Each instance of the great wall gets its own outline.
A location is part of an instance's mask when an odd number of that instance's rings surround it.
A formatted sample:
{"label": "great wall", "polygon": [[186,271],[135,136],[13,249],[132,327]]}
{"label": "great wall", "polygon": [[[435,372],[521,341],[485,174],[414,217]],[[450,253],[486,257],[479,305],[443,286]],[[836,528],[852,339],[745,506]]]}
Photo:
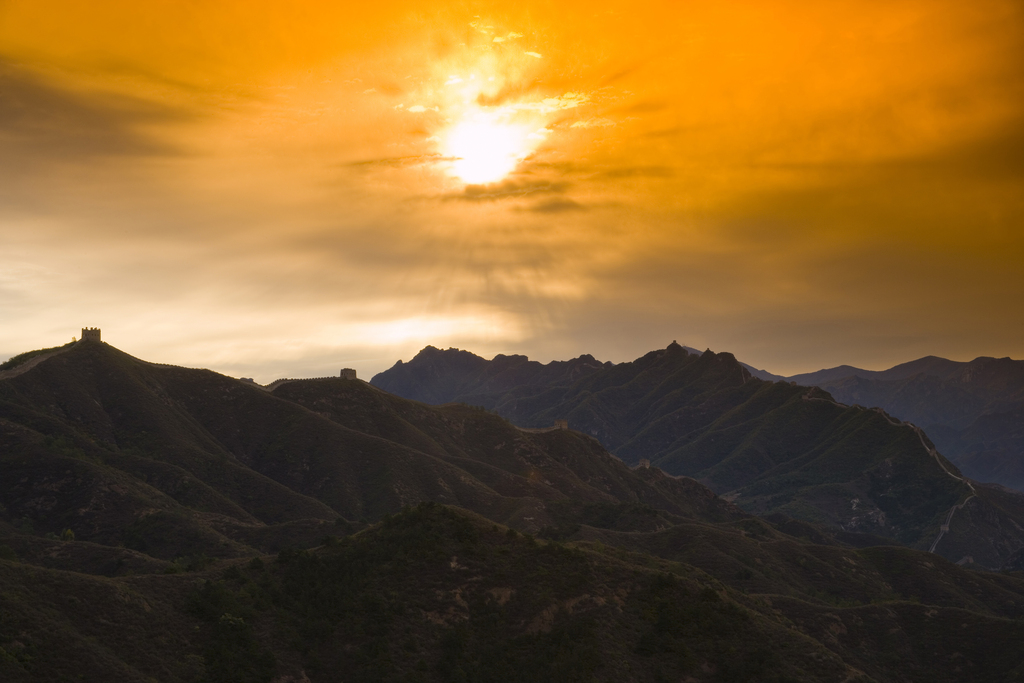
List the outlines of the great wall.
{"label": "great wall", "polygon": [[[48,359],[68,351],[78,343],[102,343],[101,328],[82,328],[79,341],[72,337],[72,342],[48,352],[37,355],[9,370],[0,371],[0,380],[7,379],[21,375]],[[283,378],[275,380],[267,385],[258,384],[252,378],[240,378],[239,381],[259,389],[270,392],[283,384],[294,382],[332,380],[338,379],[349,380],[357,380],[357,370],[350,368],[342,368],[338,376],[309,378]],[[173,364],[157,363],[133,357],[138,362],[151,366],[186,369],[191,369]]]}
{"label": "great wall", "polygon": [[[914,431],[926,451],[935,461],[945,474],[967,485],[971,492],[964,500],[950,508],[944,520],[940,525],[938,534],[927,552],[934,554],[938,544],[948,531],[955,512],[964,508],[970,500],[976,497],[977,492],[971,480],[953,474],[946,466],[942,457],[935,448],[929,445],[922,430],[914,424],[900,420],[891,416],[881,408],[868,408],[855,404],[853,408],[860,410],[868,410],[878,413],[892,425],[908,427]],[[821,391],[816,387],[812,387],[802,398],[807,401],[824,401],[846,408],[852,407],[827,398],[812,395],[817,391]],[[959,564],[973,563],[973,558],[966,556],[956,563]]]}
{"label": "great wall", "polygon": [[535,428],[517,427],[517,430],[528,433],[545,433],[562,430],[569,430],[568,420],[555,420],[553,426],[541,428]]}

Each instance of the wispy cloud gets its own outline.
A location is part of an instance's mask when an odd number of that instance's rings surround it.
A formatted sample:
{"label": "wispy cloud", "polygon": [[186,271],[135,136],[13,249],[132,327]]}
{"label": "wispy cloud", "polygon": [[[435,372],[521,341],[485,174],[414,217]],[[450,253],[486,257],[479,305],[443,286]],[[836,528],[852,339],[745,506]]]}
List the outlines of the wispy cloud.
{"label": "wispy cloud", "polygon": [[147,131],[146,126],[187,121],[195,115],[187,110],[129,95],[69,88],[61,85],[57,80],[0,59],[0,133],[9,154],[18,149],[36,161],[53,160],[58,157],[65,162],[83,161],[87,158],[97,156],[170,154],[183,152],[172,143]]}
{"label": "wispy cloud", "polygon": [[571,126],[571,128],[582,128],[580,129],[595,128],[612,127],[616,125],[615,121],[602,117],[596,117],[574,122]]}
{"label": "wispy cloud", "polygon": [[565,182],[533,181],[522,181],[514,179],[508,179],[498,183],[483,185],[467,185],[462,192],[444,195],[442,199],[449,200],[480,202],[486,202],[538,194],[555,194],[564,192],[570,185]]}
{"label": "wispy cloud", "polygon": [[501,43],[514,40],[525,36],[521,33],[512,32],[508,32],[505,36],[495,36],[491,42],[497,43]]}
{"label": "wispy cloud", "polygon": [[553,214],[578,211],[586,211],[588,208],[568,198],[556,198],[537,203],[530,206],[525,209],[535,213],[546,214]]}

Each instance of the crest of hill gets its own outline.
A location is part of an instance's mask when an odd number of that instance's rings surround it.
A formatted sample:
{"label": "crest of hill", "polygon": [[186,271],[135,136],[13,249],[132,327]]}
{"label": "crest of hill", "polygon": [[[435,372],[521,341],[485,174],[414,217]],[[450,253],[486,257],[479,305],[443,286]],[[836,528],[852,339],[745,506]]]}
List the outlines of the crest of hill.
{"label": "crest of hill", "polygon": [[498,355],[489,361],[470,352],[453,348],[442,350],[428,345],[408,363],[398,361],[394,367],[371,378],[372,385],[406,398],[433,404],[460,402],[489,408],[494,399],[517,387],[526,386],[545,386],[570,382],[613,364],[599,362],[588,354],[568,361],[553,361],[547,364],[531,361],[524,355]]}
{"label": "crest of hill", "polygon": [[[991,567],[1000,567],[1024,542],[1024,532],[1012,531],[1020,513],[1011,499],[1002,500],[988,488],[975,493],[952,464],[928,449],[932,446],[911,427],[879,411],[841,404],[821,389],[756,379],[731,353],[692,353],[675,343],[628,363],[596,367],[579,378],[560,377],[545,384],[535,383],[514,386],[503,394],[477,392],[479,403],[523,427],[541,427],[559,419],[598,439],[610,451],[632,465],[646,459],[670,474],[693,477],[752,513],[785,515],[860,532],[886,536],[913,547],[930,548],[952,507],[967,501],[957,525],[967,529],[960,542],[952,542],[952,533],[936,550],[956,561],[968,556]],[[400,379],[411,365],[420,379],[443,375],[444,369],[431,354],[387,371],[390,386],[401,386]],[[476,359],[474,377],[485,376],[489,361]]]}
{"label": "crest of hill", "polygon": [[881,407],[900,417],[924,426],[938,425],[963,430],[983,414],[1002,412],[1024,405],[1024,362],[1006,358],[981,357],[969,362],[957,362],[935,357],[927,357],[883,371],[866,371],[846,366],[788,378],[802,385],[823,387],[843,402]]}
{"label": "crest of hill", "polygon": [[[927,356],[916,360],[900,364],[886,370],[878,371],[867,370],[847,365],[843,365],[808,373],[804,373],[791,376],[785,379],[805,386],[818,385],[834,380],[855,376],[867,379],[892,380],[903,379],[917,375],[922,374],[945,378],[951,376],[968,364],[934,356]],[[990,360],[985,358],[978,358],[979,361]]]}

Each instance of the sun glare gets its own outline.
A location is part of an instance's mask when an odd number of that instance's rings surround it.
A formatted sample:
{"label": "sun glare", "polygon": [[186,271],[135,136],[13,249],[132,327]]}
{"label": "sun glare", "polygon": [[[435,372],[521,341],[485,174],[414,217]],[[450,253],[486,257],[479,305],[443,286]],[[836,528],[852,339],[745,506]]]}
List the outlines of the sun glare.
{"label": "sun glare", "polygon": [[454,158],[452,173],[467,184],[485,184],[499,181],[515,169],[518,163],[530,153],[530,130],[525,126],[506,123],[482,115],[458,123],[450,130],[445,141],[445,155]]}
{"label": "sun glare", "polygon": [[432,163],[440,171],[465,184],[482,185],[500,182],[540,150],[553,135],[552,115],[587,104],[589,96],[580,92],[549,93],[530,85],[542,81],[543,58],[540,52],[526,51],[531,45],[516,43],[526,35],[510,30],[494,36],[493,26],[473,23],[473,27],[484,36],[479,44],[468,45],[466,52],[430,65],[431,76],[408,94],[408,99],[392,108],[423,118],[423,128],[438,155]]}

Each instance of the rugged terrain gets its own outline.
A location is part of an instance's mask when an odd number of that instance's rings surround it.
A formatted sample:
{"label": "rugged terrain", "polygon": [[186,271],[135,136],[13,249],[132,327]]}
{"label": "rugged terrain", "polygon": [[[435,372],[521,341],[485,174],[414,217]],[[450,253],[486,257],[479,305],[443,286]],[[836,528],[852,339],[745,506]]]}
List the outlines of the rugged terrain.
{"label": "rugged terrain", "polygon": [[1024,491],[1024,362],[1005,358],[981,357],[969,362],[958,362],[936,357],[926,357],[882,371],[867,371],[847,365],[789,378],[801,384],[819,386],[844,403],[881,407],[891,414],[921,426],[932,438],[940,449],[969,477]]}
{"label": "rugged terrain", "polygon": [[[755,518],[692,478],[670,476],[657,467],[629,468],[592,437],[574,430],[524,431],[485,409],[464,405],[433,406],[401,398],[355,380],[293,381],[266,388],[207,371],[148,364],[99,342],[83,342],[7,366],[0,388],[0,677],[12,681],[314,681],[341,680],[476,681],[564,680],[813,681],[1015,681],[1024,679],[1024,656],[1015,645],[1024,637],[1024,574],[964,570],[940,556],[896,545],[892,539],[774,514]],[[941,543],[974,543],[957,535],[957,521],[982,509],[967,501]],[[597,375],[565,366],[558,376],[577,382]],[[701,357],[728,372],[728,359]],[[790,399],[818,407],[794,390]]]}
{"label": "rugged terrain", "polygon": [[[372,384],[414,399],[459,401],[492,409],[522,427],[539,427],[566,418],[572,427],[598,438],[610,451],[632,465],[646,460],[669,474],[691,476],[751,513],[779,513],[844,529],[886,536],[914,548],[931,549],[942,525],[950,528],[934,549],[953,561],[973,561],[997,569],[1024,545],[1024,498],[997,487],[985,487],[968,480],[935,449],[925,432],[880,410],[841,404],[820,388],[757,379],[729,353],[693,353],[675,343],[629,363],[602,364],[586,356],[565,363],[542,365],[520,356],[498,356],[492,362],[455,349],[442,351],[428,347],[408,363],[399,364],[372,379]],[[573,375],[561,370],[575,367]]]}

